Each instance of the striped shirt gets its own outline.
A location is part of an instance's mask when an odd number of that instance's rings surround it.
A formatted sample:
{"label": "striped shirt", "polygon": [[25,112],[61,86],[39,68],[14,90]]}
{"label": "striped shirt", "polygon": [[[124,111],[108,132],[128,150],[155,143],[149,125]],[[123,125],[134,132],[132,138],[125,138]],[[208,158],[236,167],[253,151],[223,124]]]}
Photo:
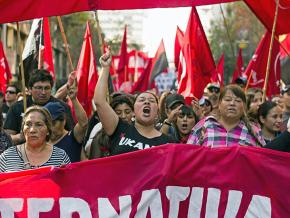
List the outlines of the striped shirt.
{"label": "striped shirt", "polygon": [[[205,146],[214,147],[224,147],[237,145],[252,146],[258,146],[254,137],[250,134],[248,129],[242,119],[237,126],[232,129],[228,131],[217,121],[215,117],[211,116],[208,116],[197,123],[194,127],[188,139],[187,144],[201,145]],[[261,133],[261,129],[254,125],[252,125],[252,129],[255,135],[261,144],[265,146],[265,142],[263,138]]]}
{"label": "striped shirt", "polygon": [[[21,153],[17,150],[16,146],[13,146],[3,152],[0,156],[0,172],[12,172],[25,170],[24,161],[21,156]],[[65,152],[65,151],[61,149],[54,146],[53,147],[52,153],[48,161],[38,167],[51,166],[59,166],[70,163],[70,160],[68,156]]]}

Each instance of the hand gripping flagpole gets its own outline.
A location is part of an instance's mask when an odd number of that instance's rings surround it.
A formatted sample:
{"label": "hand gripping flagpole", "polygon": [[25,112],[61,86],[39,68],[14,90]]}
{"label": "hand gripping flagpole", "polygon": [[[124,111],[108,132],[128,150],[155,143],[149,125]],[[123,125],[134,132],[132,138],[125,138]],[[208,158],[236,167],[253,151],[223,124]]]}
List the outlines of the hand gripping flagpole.
{"label": "hand gripping flagpole", "polygon": [[72,71],[74,71],[74,69],[73,65],[72,60],[68,46],[68,44],[64,30],[62,22],[60,16],[57,16],[58,23],[60,28],[62,38],[64,43],[65,49],[69,62],[71,70]]}
{"label": "hand gripping flagpole", "polygon": [[17,43],[18,41],[17,46],[18,44],[17,48],[18,54],[20,61],[20,66],[21,80],[22,88],[23,100],[23,104],[24,112],[26,111],[27,107],[26,93],[25,86],[25,81],[24,70],[24,66],[22,58],[22,51],[20,37],[20,31],[19,22],[15,23],[17,24]]}
{"label": "hand gripping flagpole", "polygon": [[274,40],[275,36],[276,25],[277,21],[279,5],[279,0],[276,0],[276,6],[274,20],[272,30],[270,45],[268,57],[266,69],[266,74],[264,84],[263,90],[263,94],[262,101],[264,102],[266,98],[267,87],[269,78],[269,74],[271,61],[271,57],[273,45]]}

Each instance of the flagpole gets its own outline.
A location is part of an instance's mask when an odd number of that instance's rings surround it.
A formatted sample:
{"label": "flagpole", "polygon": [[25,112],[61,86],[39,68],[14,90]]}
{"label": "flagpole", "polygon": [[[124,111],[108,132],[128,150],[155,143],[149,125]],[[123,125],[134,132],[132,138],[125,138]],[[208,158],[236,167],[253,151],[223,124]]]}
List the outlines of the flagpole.
{"label": "flagpole", "polygon": [[247,80],[247,83],[245,89],[245,93],[247,90],[249,85],[253,72],[253,70],[251,70],[250,74]]}
{"label": "flagpole", "polygon": [[264,102],[266,98],[266,94],[269,77],[269,74],[271,62],[271,57],[273,45],[274,40],[275,36],[275,32],[276,28],[278,14],[279,4],[279,0],[276,0],[276,7],[275,12],[274,21],[272,29],[272,33],[271,38],[269,51],[267,63],[266,70],[266,74],[264,84],[263,90],[263,94],[262,101]]}
{"label": "flagpole", "polygon": [[44,36],[43,35],[43,23],[44,21],[42,17],[42,20],[40,30],[40,38],[39,43],[39,47],[38,51],[39,49],[38,64],[38,69],[41,69],[43,65],[42,62],[43,57],[42,50],[42,43],[43,43],[42,41]]}
{"label": "flagpole", "polygon": [[24,112],[26,111],[27,107],[26,93],[25,86],[26,88],[25,84],[24,67],[23,61],[22,58],[22,51],[20,37],[20,29],[19,22],[16,22],[17,26],[17,41],[18,41],[17,45],[18,49],[17,48],[19,59],[20,57],[20,65],[21,81],[22,86],[23,102],[23,106]]}
{"label": "flagpole", "polygon": [[224,24],[226,31],[227,35],[230,45],[230,46],[232,53],[233,57],[235,57],[234,47],[233,49],[233,47],[231,38],[229,32],[227,22],[225,17],[224,14],[221,4],[219,4],[221,13],[222,13],[222,17],[223,17]]}
{"label": "flagpole", "polygon": [[58,23],[60,28],[61,34],[64,44],[68,59],[69,59],[69,62],[70,66],[72,72],[74,69],[73,65],[72,60],[68,46],[68,44],[64,30],[63,25],[61,19],[61,17],[59,16],[57,16]]}
{"label": "flagpole", "polygon": [[100,52],[102,56],[103,54],[103,41],[101,33],[102,33],[101,28],[99,22],[97,10],[96,11],[95,9],[94,14],[95,21],[97,25],[98,41],[99,39]]}

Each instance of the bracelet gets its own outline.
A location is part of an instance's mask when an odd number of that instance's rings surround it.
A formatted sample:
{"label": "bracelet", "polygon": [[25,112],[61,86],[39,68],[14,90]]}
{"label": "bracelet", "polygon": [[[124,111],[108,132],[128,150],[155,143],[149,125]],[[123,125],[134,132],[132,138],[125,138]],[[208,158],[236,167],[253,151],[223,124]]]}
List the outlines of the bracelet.
{"label": "bracelet", "polygon": [[169,126],[172,126],[172,124],[165,120],[164,123],[165,124]]}

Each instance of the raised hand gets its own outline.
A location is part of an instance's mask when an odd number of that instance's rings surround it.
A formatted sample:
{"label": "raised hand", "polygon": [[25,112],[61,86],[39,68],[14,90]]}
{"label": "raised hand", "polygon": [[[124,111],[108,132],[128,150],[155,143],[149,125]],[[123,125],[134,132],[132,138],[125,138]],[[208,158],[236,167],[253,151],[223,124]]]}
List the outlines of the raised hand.
{"label": "raised hand", "polygon": [[103,68],[109,68],[111,65],[112,59],[111,50],[109,46],[105,54],[102,55],[99,60],[100,63]]}

